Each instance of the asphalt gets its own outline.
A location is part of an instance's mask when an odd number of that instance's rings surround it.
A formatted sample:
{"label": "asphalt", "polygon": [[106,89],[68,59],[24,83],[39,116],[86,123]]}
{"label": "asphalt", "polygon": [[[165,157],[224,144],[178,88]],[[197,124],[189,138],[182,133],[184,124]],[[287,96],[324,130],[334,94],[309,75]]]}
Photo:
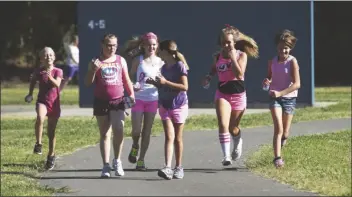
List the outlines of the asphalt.
{"label": "asphalt", "polygon": [[[96,196],[115,196],[119,195],[128,196],[164,196],[168,195],[177,196],[293,196],[316,196],[317,194],[306,191],[299,191],[294,189],[288,185],[279,183],[275,181],[261,177],[250,172],[243,163],[251,151],[255,151],[261,144],[270,143],[272,138],[273,130],[272,126],[243,129],[243,154],[242,158],[234,163],[231,167],[223,168],[221,164],[222,154],[218,139],[218,135],[217,131],[193,131],[184,133],[184,154],[183,165],[185,169],[185,177],[181,180],[173,180],[169,181],[162,179],[157,176],[157,170],[162,167],[164,160],[163,148],[164,140],[164,136],[152,137],[145,161],[149,170],[145,172],[134,171],[135,165],[129,163],[127,159],[132,140],[126,137],[122,155],[122,160],[125,171],[125,176],[121,178],[115,177],[113,171],[110,179],[100,179],[100,175],[102,164],[98,145],[93,146],[78,150],[72,154],[58,158],[56,167],[53,171],[42,174],[41,184],[58,188],[63,187],[67,187],[71,189],[73,193],[60,193],[55,195]],[[343,129],[351,129],[351,118],[320,121],[303,122],[292,124],[291,136],[306,135],[331,132]],[[290,163],[289,159],[286,163]]]}

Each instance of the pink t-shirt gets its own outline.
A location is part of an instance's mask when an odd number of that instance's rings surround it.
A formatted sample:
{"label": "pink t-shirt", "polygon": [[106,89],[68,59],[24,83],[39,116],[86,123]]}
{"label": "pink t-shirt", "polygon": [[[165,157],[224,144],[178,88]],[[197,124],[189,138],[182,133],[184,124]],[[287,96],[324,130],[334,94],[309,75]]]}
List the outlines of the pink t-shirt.
{"label": "pink t-shirt", "polygon": [[[224,59],[220,52],[218,60],[216,64],[216,68],[218,75],[219,81],[222,82],[230,81],[235,80],[244,80],[244,78],[239,79],[237,78],[236,77],[232,70],[232,63],[231,59]],[[238,60],[242,52],[240,50],[236,50],[237,60]]]}
{"label": "pink t-shirt", "polygon": [[124,95],[124,87],[127,83],[126,79],[126,75],[128,75],[128,72],[126,60],[122,57],[118,55],[116,55],[116,60],[113,62],[106,62],[102,61],[101,63],[103,64],[100,69],[96,72],[95,79],[96,86],[94,90],[94,96],[97,98],[104,100],[111,100],[123,97]]}
{"label": "pink t-shirt", "polygon": [[[39,90],[37,100],[37,102],[52,104],[56,101],[60,101],[60,92],[59,88],[54,86],[54,84],[52,84],[48,78],[45,68],[42,67],[37,69],[33,72],[36,78],[39,82]],[[57,68],[53,67],[51,74],[53,78],[63,78],[63,73],[62,69]]]}
{"label": "pink t-shirt", "polygon": [[[272,77],[272,81],[270,85],[270,90],[281,91],[291,86],[293,82],[292,81],[292,68],[291,70],[292,61],[295,57],[290,55],[284,62],[278,64],[278,60],[277,56],[272,59],[271,69]],[[282,97],[297,97],[298,95],[298,89],[294,91]]]}

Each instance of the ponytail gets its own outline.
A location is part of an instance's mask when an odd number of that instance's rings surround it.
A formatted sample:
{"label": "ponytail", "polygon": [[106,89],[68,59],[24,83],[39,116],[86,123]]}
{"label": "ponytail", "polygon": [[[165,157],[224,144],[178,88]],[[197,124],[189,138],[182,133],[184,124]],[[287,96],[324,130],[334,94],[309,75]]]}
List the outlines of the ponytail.
{"label": "ponytail", "polygon": [[123,54],[133,58],[135,57],[143,54],[143,51],[141,47],[142,41],[143,40],[139,37],[135,37],[137,36],[133,37],[132,38],[132,39],[127,41],[124,46],[122,52]]}
{"label": "ponytail", "polygon": [[185,66],[188,71],[189,69],[189,67],[187,62],[184,56],[183,55],[183,54],[178,51],[177,50],[175,54],[176,60],[183,62],[183,63]]}
{"label": "ponytail", "polygon": [[235,48],[244,52],[250,57],[257,58],[259,57],[259,52],[257,43],[250,37],[240,32],[239,33],[239,37],[237,42],[236,43]]}

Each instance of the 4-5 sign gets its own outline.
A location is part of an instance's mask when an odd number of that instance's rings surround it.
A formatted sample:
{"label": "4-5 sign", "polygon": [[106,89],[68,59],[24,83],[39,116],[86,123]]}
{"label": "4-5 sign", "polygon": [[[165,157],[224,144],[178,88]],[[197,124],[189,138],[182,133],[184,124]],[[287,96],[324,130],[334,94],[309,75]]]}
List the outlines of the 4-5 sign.
{"label": "4-5 sign", "polygon": [[101,29],[105,29],[106,25],[105,20],[103,19],[101,19],[97,21],[91,20],[88,22],[88,27],[93,30],[95,28]]}

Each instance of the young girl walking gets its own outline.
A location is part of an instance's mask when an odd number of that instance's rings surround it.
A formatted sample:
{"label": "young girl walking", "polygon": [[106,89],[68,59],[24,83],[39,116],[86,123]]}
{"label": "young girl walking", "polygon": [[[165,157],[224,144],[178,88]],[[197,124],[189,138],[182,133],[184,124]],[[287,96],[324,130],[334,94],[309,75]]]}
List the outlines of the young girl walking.
{"label": "young girl walking", "polygon": [[[130,73],[131,78],[135,80],[134,89],[135,93],[136,103],[132,108],[132,136],[133,142],[128,159],[130,163],[137,163],[136,168],[138,170],[146,170],[145,162],[144,161],[147,150],[149,146],[150,138],[154,121],[158,108],[158,90],[154,85],[146,83],[146,79],[151,78],[155,79],[164,63],[156,54],[159,44],[157,35],[151,32],[149,32],[135,39],[127,41],[125,48],[126,48],[124,53],[133,58]],[[138,142],[141,137],[141,143]]]}
{"label": "young girl walking", "polygon": [[[182,179],[184,176],[184,171],[182,165],[183,143],[183,133],[184,125],[188,116],[188,99],[187,95],[188,85],[187,70],[184,58],[177,50],[173,50],[172,44],[174,41],[170,40],[161,41],[159,48],[160,50],[159,54],[165,63],[161,70],[161,76],[156,77],[156,80],[148,79],[148,83],[155,84],[159,89],[159,113],[163,124],[165,135],[165,142],[164,146],[165,156],[165,166],[158,171],[158,176],[168,180],[174,179]],[[175,152],[176,166],[172,171],[171,167],[174,148]]]}

